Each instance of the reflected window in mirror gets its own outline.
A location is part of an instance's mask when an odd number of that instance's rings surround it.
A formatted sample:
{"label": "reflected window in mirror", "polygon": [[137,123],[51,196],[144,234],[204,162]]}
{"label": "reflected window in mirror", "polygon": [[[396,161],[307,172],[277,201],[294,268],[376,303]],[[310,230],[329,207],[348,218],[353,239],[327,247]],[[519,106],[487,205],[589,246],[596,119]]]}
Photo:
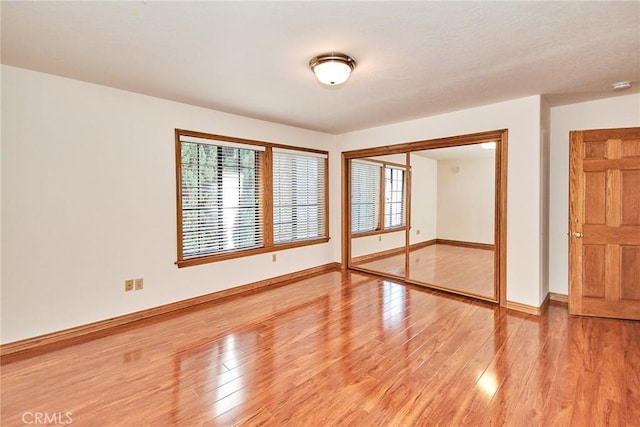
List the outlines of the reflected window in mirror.
{"label": "reflected window in mirror", "polygon": [[385,166],[385,219],[384,224],[385,228],[402,227],[405,223],[405,198],[404,191],[405,177],[404,168],[392,167]]}
{"label": "reflected window in mirror", "polygon": [[379,203],[380,181],[380,170],[381,164],[372,163],[360,161],[353,161],[351,169],[352,173],[351,185],[352,189],[351,217],[352,229],[353,234],[373,231],[379,228]]}
{"label": "reflected window in mirror", "polygon": [[352,160],[351,165],[351,234],[358,234],[400,229],[404,227],[406,223],[405,217],[406,207],[406,181],[405,167],[378,161],[366,160]]}

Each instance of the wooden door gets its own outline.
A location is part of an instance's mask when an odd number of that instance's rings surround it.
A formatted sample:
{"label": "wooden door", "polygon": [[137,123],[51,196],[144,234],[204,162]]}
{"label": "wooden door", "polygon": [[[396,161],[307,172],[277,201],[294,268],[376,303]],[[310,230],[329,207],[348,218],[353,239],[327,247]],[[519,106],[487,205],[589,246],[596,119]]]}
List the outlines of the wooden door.
{"label": "wooden door", "polygon": [[570,147],[569,272],[569,313],[574,314],[629,319],[640,319],[640,128],[608,129],[571,132]]}

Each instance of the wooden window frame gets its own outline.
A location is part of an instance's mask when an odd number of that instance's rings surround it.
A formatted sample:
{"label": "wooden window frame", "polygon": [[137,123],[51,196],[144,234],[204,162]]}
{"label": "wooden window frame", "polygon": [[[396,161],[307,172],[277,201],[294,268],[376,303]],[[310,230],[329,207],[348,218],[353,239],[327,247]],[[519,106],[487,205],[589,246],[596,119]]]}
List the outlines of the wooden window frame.
{"label": "wooden window frame", "polygon": [[[406,168],[403,166],[394,166],[386,163],[384,167],[384,184],[382,187],[384,202],[383,206],[384,212],[382,216],[382,230],[404,230],[406,226],[406,210],[407,200],[406,195],[407,179]],[[402,208],[401,221],[401,225],[386,225],[387,213],[387,207],[394,204],[399,203],[392,201],[388,202],[386,198],[387,194],[387,170],[391,173],[392,179],[394,170],[402,172],[402,197],[401,204]],[[393,194],[393,188],[391,191]]]}
{"label": "wooden window frame", "polygon": [[[238,258],[287,249],[325,243],[329,241],[329,181],[328,177],[329,167],[327,151],[268,142],[245,139],[181,129],[175,129],[176,181],[176,201],[177,259],[176,264],[179,268]],[[262,224],[263,246],[255,248],[188,258],[183,258],[183,251],[182,228],[183,224],[182,205],[182,167],[181,136],[193,137],[247,145],[265,147],[264,153],[260,157],[262,174],[258,178],[262,196],[259,201],[262,211]],[[324,193],[324,237],[277,244],[273,242],[273,148],[277,148],[295,151],[319,154],[325,156]]]}
{"label": "wooden window frame", "polygon": [[[372,235],[376,235],[406,230],[407,218],[406,214],[407,208],[407,190],[406,186],[407,182],[407,170],[406,165],[397,163],[367,158],[361,159],[373,163],[378,163],[381,165],[380,170],[380,182],[378,199],[379,207],[378,212],[377,225],[375,229],[356,233],[352,233],[352,237],[364,237]],[[403,169],[403,205],[404,209],[403,220],[403,224],[399,226],[387,227],[385,225],[385,210],[386,204],[385,200],[386,188],[386,179],[385,172],[387,168]]]}

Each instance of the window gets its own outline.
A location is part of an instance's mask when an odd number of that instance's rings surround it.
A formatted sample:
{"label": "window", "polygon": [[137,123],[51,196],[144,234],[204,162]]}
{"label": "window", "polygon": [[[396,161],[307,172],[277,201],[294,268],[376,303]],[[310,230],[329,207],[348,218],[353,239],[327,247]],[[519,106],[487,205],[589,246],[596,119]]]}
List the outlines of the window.
{"label": "window", "polygon": [[204,134],[176,129],[178,208],[178,267],[264,252],[307,244],[324,242],[328,241],[326,171],[328,166],[327,153],[319,150],[299,149],[272,144]]}
{"label": "window", "polygon": [[274,242],[277,244],[324,237],[325,209],[325,162],[326,156],[273,148],[273,198],[274,220]]}
{"label": "window", "polygon": [[379,228],[379,205],[380,183],[380,172],[382,164],[353,160],[351,166],[351,171],[352,177],[351,182],[352,188],[351,193],[352,203],[351,208],[352,230],[352,234],[373,231]]}
{"label": "window", "polygon": [[401,227],[404,223],[404,169],[393,167],[385,167],[385,215],[384,224],[385,228]]}
{"label": "window", "polygon": [[405,168],[380,162],[361,160],[352,160],[351,165],[351,230],[352,234],[375,232],[400,228],[405,225]]}
{"label": "window", "polygon": [[181,145],[182,237],[183,257],[188,258],[199,256],[223,253],[263,246],[263,238],[261,230],[262,216],[259,201],[261,194],[259,183],[261,151],[258,147],[241,148],[184,140]]}

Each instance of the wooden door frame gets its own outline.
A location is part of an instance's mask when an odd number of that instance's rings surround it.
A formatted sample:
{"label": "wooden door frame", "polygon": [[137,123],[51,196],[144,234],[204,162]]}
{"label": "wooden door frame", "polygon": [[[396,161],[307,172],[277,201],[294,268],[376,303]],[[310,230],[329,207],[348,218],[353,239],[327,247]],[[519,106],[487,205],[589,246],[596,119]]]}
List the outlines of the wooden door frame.
{"label": "wooden door frame", "polygon": [[[350,218],[351,214],[350,199],[350,160],[359,158],[397,154],[409,154],[414,151],[469,145],[485,142],[496,142],[495,159],[495,184],[494,237],[494,287],[496,295],[496,300],[464,292],[447,289],[445,291],[484,300],[497,302],[501,306],[507,306],[506,291],[507,210],[507,163],[508,129],[497,130],[464,135],[403,143],[393,145],[346,151],[342,152],[342,160],[341,164],[342,172],[342,269],[355,269],[350,265],[351,251],[351,245]],[[404,278],[405,282],[422,286],[427,285]],[[411,206],[411,194],[407,191],[407,206]],[[410,211],[407,216],[407,231],[410,225]],[[405,241],[405,250],[408,251],[409,241]]]}
{"label": "wooden door frame", "polygon": [[579,219],[584,217],[583,206],[583,195],[579,194],[575,194],[574,188],[584,188],[584,182],[582,171],[584,144],[579,144],[577,140],[580,131],[570,131],[569,146],[569,187],[568,191],[569,201],[568,233],[568,305],[570,313],[580,310],[581,304],[581,299],[578,293],[570,290],[582,285],[582,272],[580,268],[576,270],[575,266],[582,265],[582,241],[577,239],[573,238],[572,233],[577,232],[583,233],[582,224]]}

